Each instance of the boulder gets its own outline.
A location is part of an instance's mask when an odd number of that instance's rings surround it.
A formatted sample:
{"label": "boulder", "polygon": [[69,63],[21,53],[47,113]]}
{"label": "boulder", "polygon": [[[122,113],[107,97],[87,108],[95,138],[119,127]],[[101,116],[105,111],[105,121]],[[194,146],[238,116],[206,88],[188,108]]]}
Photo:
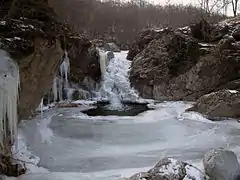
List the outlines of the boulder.
{"label": "boulder", "polygon": [[130,79],[132,84],[140,93],[144,98],[151,98],[162,99],[162,95],[157,95],[154,91],[155,86],[160,86],[165,89],[164,86],[166,86],[171,79],[183,74],[190,69],[199,61],[200,53],[198,42],[192,38],[184,35],[180,33],[172,31],[165,31],[165,34],[159,38],[151,41],[147,47],[133,59],[132,63],[132,67],[130,73]]}
{"label": "boulder", "polygon": [[195,167],[185,162],[179,161],[175,159],[171,158],[164,158],[159,161],[155,167],[151,169],[147,172],[144,172],[138,173],[129,178],[129,180],[194,180],[198,179],[199,180],[207,180],[208,178],[205,174]]}
{"label": "boulder", "polygon": [[236,26],[238,27],[233,31],[232,35],[233,37],[236,41],[240,41],[240,26]]}
{"label": "boulder", "polygon": [[139,33],[138,38],[134,41],[129,50],[127,57],[128,60],[133,60],[135,56],[146,48],[151,41],[160,37],[170,31],[169,29],[156,30],[152,29],[146,29],[148,30],[144,30]]}
{"label": "boulder", "polygon": [[[194,101],[204,95],[217,90],[218,88],[227,84],[232,81],[239,79],[240,58],[240,44],[230,35],[237,26],[240,21],[237,21],[235,25],[232,21],[222,22],[214,26],[213,28],[218,29],[218,35],[221,34],[221,38],[216,42],[208,43],[212,40],[209,33],[209,42],[199,42],[187,33],[182,33],[184,30],[165,30],[161,31],[155,36],[146,35],[148,40],[144,47],[141,49],[138,44],[134,43],[139,48],[135,48],[137,54],[132,61],[132,67],[130,73],[130,80],[133,87],[139,92],[142,97],[160,100],[189,100]],[[227,23],[229,27],[227,31],[220,30],[227,26]],[[141,39],[145,39],[142,36]]]}
{"label": "boulder", "polygon": [[199,22],[194,24],[190,26],[191,30],[191,33],[194,38],[204,41],[209,41],[211,37],[210,38],[211,34],[212,27],[205,19],[201,19]]}
{"label": "boulder", "polygon": [[234,152],[226,150],[220,149],[212,149],[204,155],[204,160],[203,160],[205,172],[209,176],[211,180],[239,180],[240,178],[240,166],[238,162],[237,157],[234,153]]}
{"label": "boulder", "polygon": [[188,110],[191,111],[196,111],[201,113],[205,115],[210,119],[215,120],[220,120],[226,118],[240,118],[240,92],[236,90],[222,90],[215,92],[205,95],[198,99],[197,103],[193,107]]}
{"label": "boulder", "polygon": [[72,94],[72,100],[76,100],[87,99],[91,97],[90,93],[88,91],[81,89],[76,89],[78,90],[74,90]]}
{"label": "boulder", "polygon": [[98,52],[97,50],[89,40],[87,37],[83,36],[68,36],[70,37],[66,40],[67,42],[67,50],[69,55],[70,63],[70,73],[69,78],[70,82],[74,83],[75,84],[83,85],[82,83],[86,77],[90,78],[96,83],[100,82],[101,77],[101,73],[100,66],[98,58],[99,58]]}

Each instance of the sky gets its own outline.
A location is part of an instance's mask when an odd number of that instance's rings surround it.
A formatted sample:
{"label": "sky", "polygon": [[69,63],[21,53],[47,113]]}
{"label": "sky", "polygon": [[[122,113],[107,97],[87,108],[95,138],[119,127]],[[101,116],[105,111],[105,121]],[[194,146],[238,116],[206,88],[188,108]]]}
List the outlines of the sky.
{"label": "sky", "polygon": [[[195,5],[199,5],[199,1],[201,0],[149,0],[147,1],[151,1],[156,4],[160,4],[163,5],[168,3],[166,2],[170,2],[170,4],[181,4],[186,5],[190,4]],[[227,15],[232,16],[232,11],[230,6],[227,11]]]}

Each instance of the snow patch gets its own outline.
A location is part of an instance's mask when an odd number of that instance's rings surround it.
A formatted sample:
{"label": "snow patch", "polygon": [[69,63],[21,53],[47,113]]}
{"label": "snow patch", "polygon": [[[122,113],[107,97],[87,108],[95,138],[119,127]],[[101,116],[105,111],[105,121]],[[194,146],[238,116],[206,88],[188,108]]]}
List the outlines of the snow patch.
{"label": "snow patch", "polygon": [[235,90],[225,90],[227,91],[234,94],[239,93],[239,91]]}
{"label": "snow patch", "polygon": [[205,180],[205,176],[204,173],[203,173],[198,169],[195,167],[191,165],[186,165],[185,167],[186,171],[186,175],[183,180],[194,180],[192,179],[197,180]]}
{"label": "snow patch", "polygon": [[0,21],[0,25],[5,26],[6,25],[6,21]]}

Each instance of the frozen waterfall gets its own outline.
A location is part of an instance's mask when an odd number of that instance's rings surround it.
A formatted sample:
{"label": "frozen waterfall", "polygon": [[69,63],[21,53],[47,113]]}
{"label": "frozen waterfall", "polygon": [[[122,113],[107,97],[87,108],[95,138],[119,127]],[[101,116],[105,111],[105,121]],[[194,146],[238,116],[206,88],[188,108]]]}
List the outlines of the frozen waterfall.
{"label": "frozen waterfall", "polygon": [[68,76],[69,72],[70,74],[70,63],[67,51],[65,51],[64,55],[64,59],[60,67],[60,73],[62,78],[64,78],[65,82],[65,87],[67,88],[69,87]]}
{"label": "frozen waterfall", "polygon": [[70,72],[70,62],[67,51],[65,51],[64,56],[64,58],[62,64],[60,66],[60,76],[55,76],[53,81],[52,90],[54,98],[55,103],[57,100],[62,101],[63,99],[63,89],[68,89],[69,87],[69,83],[68,76]]}
{"label": "frozen waterfall", "polygon": [[[126,59],[127,53],[127,52],[123,51],[119,53],[114,53],[114,58],[110,59],[107,66],[106,71],[103,77],[103,79],[101,83],[101,87],[98,94],[100,99],[106,99],[110,101],[112,107],[116,109],[121,108],[122,106],[122,101],[136,101],[139,97],[137,92],[132,88],[131,87],[129,79],[129,74],[130,66],[131,62]],[[106,53],[105,52],[105,57],[107,57]]]}
{"label": "frozen waterfall", "polygon": [[[9,140],[14,141],[17,135],[17,127],[18,121],[17,114],[18,92],[19,85],[20,83],[19,70],[18,66],[9,56],[5,51],[1,50],[0,51],[0,64],[1,62],[0,69],[0,149],[2,152],[6,152],[6,148],[5,145],[9,143]],[[9,138],[9,132],[10,134],[11,139],[7,139],[8,136]]]}

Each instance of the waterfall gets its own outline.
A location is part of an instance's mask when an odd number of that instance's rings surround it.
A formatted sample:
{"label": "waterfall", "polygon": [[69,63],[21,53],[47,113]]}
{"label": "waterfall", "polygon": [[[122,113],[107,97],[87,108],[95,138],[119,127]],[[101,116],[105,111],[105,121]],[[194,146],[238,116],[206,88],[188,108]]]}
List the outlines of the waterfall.
{"label": "waterfall", "polygon": [[122,107],[122,105],[121,101],[136,101],[139,97],[137,93],[131,86],[129,79],[129,74],[130,66],[131,62],[126,59],[127,54],[126,52],[123,52],[119,53],[114,53],[115,57],[109,60],[107,68],[102,80],[101,85],[99,92],[100,99],[106,99],[110,101],[111,105],[114,109],[118,109]]}
{"label": "waterfall", "polygon": [[101,72],[103,78],[106,72],[107,57],[107,55],[105,51],[98,49],[99,55],[99,61]]}
{"label": "waterfall", "polygon": [[[18,90],[20,82],[19,70],[18,66],[9,56],[5,51],[1,50],[0,51],[0,151],[3,152],[7,152],[6,147],[7,149],[6,144],[8,145],[10,140],[11,140],[12,143],[16,139],[17,133],[17,127],[18,121],[17,114],[18,92]],[[8,139],[9,135],[10,139]]]}

